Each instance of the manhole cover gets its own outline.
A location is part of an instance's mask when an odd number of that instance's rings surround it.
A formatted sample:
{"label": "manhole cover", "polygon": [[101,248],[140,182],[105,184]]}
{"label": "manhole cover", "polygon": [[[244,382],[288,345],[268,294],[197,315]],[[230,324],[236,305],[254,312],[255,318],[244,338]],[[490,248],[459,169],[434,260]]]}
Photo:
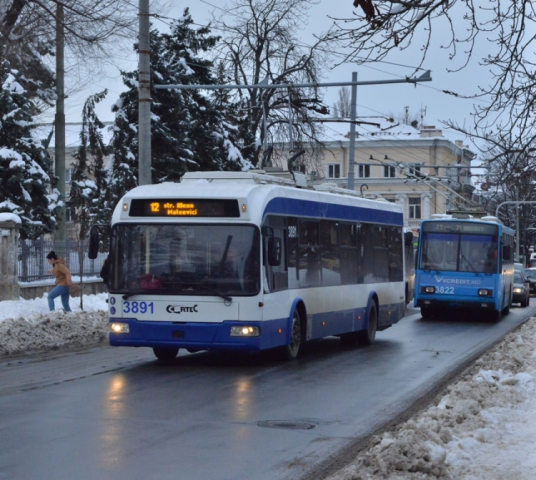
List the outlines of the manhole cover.
{"label": "manhole cover", "polygon": [[261,427],[272,428],[290,429],[305,430],[312,429],[316,427],[316,425],[311,423],[305,422],[301,422],[277,420],[270,421],[261,421],[256,424]]}

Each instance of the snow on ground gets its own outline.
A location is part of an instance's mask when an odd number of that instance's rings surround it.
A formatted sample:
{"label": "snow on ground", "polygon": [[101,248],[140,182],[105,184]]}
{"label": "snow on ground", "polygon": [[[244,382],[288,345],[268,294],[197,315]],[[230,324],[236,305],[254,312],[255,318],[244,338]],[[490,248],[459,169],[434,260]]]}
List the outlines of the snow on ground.
{"label": "snow on ground", "polygon": [[326,480],[355,480],[384,479],[395,480],[418,479],[493,480],[534,480],[536,476],[536,318],[533,317],[517,330],[511,333],[499,344],[479,358],[463,375],[460,380],[448,387],[447,392],[438,402],[397,427],[394,431],[384,433],[374,438],[369,448],[359,454],[352,464],[331,476]]}
{"label": "snow on ground", "polygon": [[[479,358],[457,381],[449,386],[445,395],[434,404],[397,427],[374,438],[369,448],[361,452],[352,464],[325,480],[405,480],[410,479],[503,480],[507,479],[532,480],[536,477],[536,350],[536,318],[532,318],[517,330],[511,333],[499,344]],[[60,308],[60,300],[56,299],[57,312],[49,312],[46,296],[32,300],[0,301],[0,357],[102,342],[107,337],[107,294],[83,295],[84,311],[79,308],[80,298],[69,300],[73,313],[64,313]]]}
{"label": "snow on ground", "polygon": [[82,299],[84,310],[80,309],[80,298],[70,298],[70,305],[72,312],[64,313],[59,296],[55,301],[55,312],[49,312],[46,292],[43,297],[32,300],[6,301],[0,301],[0,356],[30,353],[68,347],[89,345],[101,342],[107,338],[108,328],[106,293],[94,295],[83,295]]}

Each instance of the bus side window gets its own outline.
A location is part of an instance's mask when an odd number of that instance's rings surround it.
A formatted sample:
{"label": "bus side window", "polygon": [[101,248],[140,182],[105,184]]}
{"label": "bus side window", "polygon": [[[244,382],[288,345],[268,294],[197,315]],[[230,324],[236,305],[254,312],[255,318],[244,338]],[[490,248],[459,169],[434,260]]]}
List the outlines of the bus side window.
{"label": "bus side window", "polygon": [[[264,266],[270,286],[270,291],[274,291],[283,290],[288,288],[287,259],[287,251],[286,247],[287,243],[288,228],[283,217],[273,216],[268,216],[263,226],[269,227],[269,236],[263,235]],[[274,243],[277,238],[281,243],[280,260],[279,265],[270,265],[268,254],[269,245]]]}
{"label": "bus side window", "polygon": [[356,243],[356,225],[345,223],[341,223],[339,226],[340,238],[340,262],[341,284],[346,285],[358,283],[358,249]]}
{"label": "bus side window", "polygon": [[289,217],[287,220],[287,233],[286,237],[288,274],[288,288],[299,288],[299,272],[297,267],[298,261],[298,220],[294,217]]}
{"label": "bus side window", "polygon": [[300,288],[307,287],[320,286],[322,281],[321,262],[319,239],[319,222],[311,220],[299,220],[298,237],[299,237],[298,256],[299,282]]}
{"label": "bus side window", "polygon": [[389,257],[390,255],[387,238],[387,227],[374,225],[373,229],[374,235],[374,273],[376,282],[385,282],[389,281]]}
{"label": "bus side window", "polygon": [[[403,253],[402,232],[402,227],[388,227],[389,257],[389,281],[403,281],[403,261],[402,257]],[[410,246],[411,248],[411,241]]]}

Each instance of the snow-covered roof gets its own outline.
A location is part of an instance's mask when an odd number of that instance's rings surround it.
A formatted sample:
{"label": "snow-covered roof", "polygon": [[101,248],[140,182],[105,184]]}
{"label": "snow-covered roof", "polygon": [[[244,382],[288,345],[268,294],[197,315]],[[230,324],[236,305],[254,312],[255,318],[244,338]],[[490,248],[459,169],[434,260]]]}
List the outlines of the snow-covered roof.
{"label": "snow-covered roof", "polygon": [[18,215],[11,213],[3,212],[5,213],[0,213],[0,222],[13,222],[18,224],[22,223],[21,219]]}
{"label": "snow-covered roof", "polygon": [[[395,120],[391,121],[383,117],[359,117],[358,121],[361,123],[355,125],[356,137],[356,141],[373,140],[377,139],[388,140],[398,140],[418,139],[422,138],[419,130],[411,126]],[[348,141],[351,126],[348,119],[326,119],[322,124],[324,128],[321,136],[323,141]],[[439,131],[438,136],[441,136],[441,132]]]}

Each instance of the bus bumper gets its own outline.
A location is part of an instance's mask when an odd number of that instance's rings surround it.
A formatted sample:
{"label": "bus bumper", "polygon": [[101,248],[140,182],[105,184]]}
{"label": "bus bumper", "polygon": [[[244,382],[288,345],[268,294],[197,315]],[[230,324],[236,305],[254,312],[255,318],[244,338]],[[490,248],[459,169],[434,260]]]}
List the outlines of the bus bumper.
{"label": "bus bumper", "polygon": [[[184,348],[190,351],[207,350],[233,350],[253,352],[285,345],[287,342],[288,318],[266,322],[226,321],[219,323],[201,323],[141,322],[135,319],[118,319],[110,318],[110,324],[128,324],[128,333],[109,333],[109,343],[113,346],[160,347]],[[258,328],[259,336],[231,336],[231,329],[234,326],[242,327],[247,326]]]}
{"label": "bus bumper", "polygon": [[415,299],[416,307],[423,308],[428,308],[439,311],[447,309],[479,310],[484,311],[493,310],[496,308],[494,299],[486,299],[482,297],[478,298],[459,300]]}

